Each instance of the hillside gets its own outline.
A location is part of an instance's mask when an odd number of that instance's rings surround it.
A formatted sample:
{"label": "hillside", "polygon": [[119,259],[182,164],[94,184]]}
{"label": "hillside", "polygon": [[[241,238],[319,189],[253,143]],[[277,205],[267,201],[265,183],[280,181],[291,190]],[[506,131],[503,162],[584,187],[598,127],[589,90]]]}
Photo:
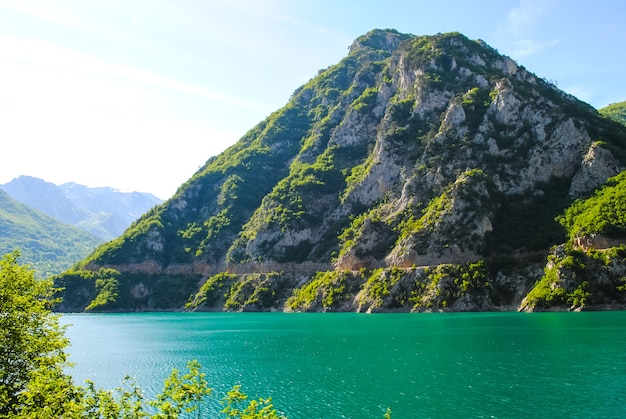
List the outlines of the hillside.
{"label": "hillside", "polygon": [[76,226],[98,237],[104,242],[120,236],[129,225],[152,207],[163,202],[152,194],[136,192],[124,192],[108,187],[102,187],[92,188],[74,183],[68,183],[57,185],[38,178],[27,176],[21,176],[1,186],[0,187],[14,199],[55,218],[64,223]]}
{"label": "hillside", "polygon": [[566,231],[555,219],[577,198],[584,198],[625,168],[626,129],[479,41],[472,41],[458,33],[418,36],[375,30],[355,40],[347,57],[295,91],[287,105],[250,130],[237,144],[210,160],[165,203],[152,209],[116,240],[100,247],[80,264],[80,269],[60,275],[56,283],[67,288],[61,310],[90,310],[187,308],[202,310],[344,310],[361,311],[486,310],[517,307],[543,275],[549,248],[567,240]]}
{"label": "hillside", "polygon": [[18,249],[21,253],[21,262],[31,265],[38,277],[43,278],[60,273],[81,260],[97,247],[102,241],[90,234],[78,228],[64,224],[53,218],[26,206],[9,197],[4,191],[0,190],[0,254],[4,255]]}
{"label": "hillside", "polygon": [[598,110],[601,114],[610,118],[626,126],[626,101],[624,102],[614,103],[607,106]]}

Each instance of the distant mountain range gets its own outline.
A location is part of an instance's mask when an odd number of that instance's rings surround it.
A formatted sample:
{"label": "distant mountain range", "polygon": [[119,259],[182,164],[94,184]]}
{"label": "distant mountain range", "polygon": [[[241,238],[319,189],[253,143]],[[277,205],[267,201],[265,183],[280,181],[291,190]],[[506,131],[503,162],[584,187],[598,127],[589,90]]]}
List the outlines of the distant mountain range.
{"label": "distant mountain range", "polygon": [[131,192],[125,192],[108,187],[102,187],[92,188],[75,183],[68,183],[57,185],[35,177],[27,176],[21,176],[5,184],[0,187],[14,199],[64,223],[78,227],[94,235],[103,241],[108,241],[120,236],[130,224],[151,208],[161,203],[160,199],[149,193]]}

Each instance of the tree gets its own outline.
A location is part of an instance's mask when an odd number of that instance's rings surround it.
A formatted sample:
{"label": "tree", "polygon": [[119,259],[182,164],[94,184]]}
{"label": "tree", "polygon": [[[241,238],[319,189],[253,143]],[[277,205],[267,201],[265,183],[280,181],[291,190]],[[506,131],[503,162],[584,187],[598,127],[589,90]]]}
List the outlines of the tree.
{"label": "tree", "polygon": [[35,371],[45,371],[64,366],[67,358],[64,349],[68,343],[57,320],[58,316],[51,313],[50,309],[53,302],[54,289],[50,280],[35,280],[34,271],[17,263],[21,252],[15,251],[0,258],[0,416],[7,416],[15,413],[19,397],[25,390]]}
{"label": "tree", "polygon": [[[200,406],[205,397],[212,393],[197,361],[190,361],[187,365],[188,373],[182,375],[175,369],[165,381],[163,391],[153,400],[145,402],[140,388],[127,377],[124,388],[112,390],[96,389],[94,384],[88,381],[84,387],[75,385],[71,377],[64,372],[69,365],[64,349],[69,343],[58,321],[58,315],[52,313],[51,308],[56,301],[53,297],[56,291],[51,280],[36,280],[32,269],[18,264],[19,250],[0,258],[0,418],[25,419],[177,419],[195,412],[201,417]],[[223,401],[225,407],[222,411],[226,419],[284,419],[273,406],[271,399],[248,400],[248,396],[241,391],[239,386],[235,386],[226,395]],[[384,417],[391,417],[389,409]]]}
{"label": "tree", "polygon": [[[50,310],[57,301],[53,297],[56,291],[51,280],[36,280],[33,270],[18,263],[20,252],[16,251],[1,257],[0,262],[0,418],[29,419],[77,419],[81,418],[106,419],[174,419],[198,411],[204,398],[212,392],[197,360],[187,364],[188,373],[182,375],[175,369],[165,381],[162,393],[146,403],[139,387],[127,377],[126,387],[113,390],[96,389],[92,382],[87,382],[85,387],[75,385],[71,377],[63,371],[69,366],[65,349],[69,343],[58,321],[59,316]],[[246,419],[280,418],[268,401],[260,399],[252,401],[243,411]],[[228,395],[226,400],[232,400],[230,396],[237,394],[237,403],[248,398],[236,386]],[[238,417],[236,410],[232,410],[227,414],[230,419]]]}

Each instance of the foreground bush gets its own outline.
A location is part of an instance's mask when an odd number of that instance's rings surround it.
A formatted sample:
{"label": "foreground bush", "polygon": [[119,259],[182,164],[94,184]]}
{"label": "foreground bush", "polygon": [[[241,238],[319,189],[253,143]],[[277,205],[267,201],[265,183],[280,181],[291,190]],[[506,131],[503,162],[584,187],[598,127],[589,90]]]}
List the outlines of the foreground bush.
{"label": "foreground bush", "polygon": [[[100,419],[173,419],[181,417],[202,417],[200,409],[203,401],[212,393],[198,362],[192,361],[187,364],[188,373],[182,374],[175,369],[164,382],[164,389],[152,400],[145,400],[139,387],[127,378],[124,387],[113,390],[97,389],[91,381],[79,387],[64,371],[69,365],[65,349],[69,343],[58,321],[58,315],[51,312],[50,308],[55,302],[52,297],[55,292],[50,281],[35,280],[33,271],[17,262],[20,255],[17,251],[0,258],[0,418],[57,419],[91,418]],[[248,397],[236,385],[223,399],[222,417],[236,419],[281,419],[269,398],[248,401]]]}
{"label": "foreground bush", "polygon": [[[203,417],[201,407],[204,400],[213,393],[197,361],[189,361],[185,375],[174,369],[165,381],[162,392],[151,400],[146,400],[140,389],[130,378],[126,378],[123,387],[112,390],[99,389],[89,380],[84,387],[74,384],[72,378],[64,372],[69,365],[65,349],[69,343],[58,321],[59,316],[49,310],[56,302],[52,297],[56,293],[51,281],[36,280],[33,271],[17,262],[20,255],[17,251],[0,258],[0,418],[36,419],[172,419],[192,417],[197,418]],[[239,386],[234,386],[222,399],[223,408],[222,413],[224,419],[284,419],[274,407],[271,399],[250,400]],[[390,419],[389,409],[384,417]]]}

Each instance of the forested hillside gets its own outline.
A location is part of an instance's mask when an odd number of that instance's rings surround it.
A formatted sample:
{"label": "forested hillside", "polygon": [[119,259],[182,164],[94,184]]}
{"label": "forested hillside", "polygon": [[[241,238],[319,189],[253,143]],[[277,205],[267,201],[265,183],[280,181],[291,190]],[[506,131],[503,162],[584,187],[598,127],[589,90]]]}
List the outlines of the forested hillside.
{"label": "forested hillside", "polygon": [[626,125],[626,101],[622,102],[611,104],[599,110],[601,114],[602,114],[616,121]]}
{"label": "forested hillside", "polygon": [[[347,56],[295,91],[288,103],[249,131],[237,144],[210,160],[165,203],[152,209],[118,238],[96,250],[75,269],[55,279],[66,290],[60,310],[150,310],[168,308],[204,310],[340,310],[363,311],[485,310],[518,308],[526,295],[550,274],[552,248],[569,240],[566,229],[557,220],[575,200],[588,198],[610,178],[619,174],[626,165],[626,128],[484,44],[456,33],[414,37],[391,30],[374,30],[354,41]],[[591,302],[604,305],[605,299],[577,301],[567,297],[541,303],[546,307],[579,308]],[[617,284],[611,284],[613,303],[623,302]],[[609,254],[608,264],[622,265],[621,253]],[[538,300],[525,300],[522,309],[535,309]],[[603,281],[591,271],[587,281]]]}
{"label": "forested hillside", "polygon": [[16,201],[9,197],[4,191],[0,190],[0,254],[4,255],[17,249],[21,251],[23,262],[31,265],[38,277],[42,278],[61,273],[66,270],[89,254],[102,241],[90,234],[78,228],[64,224],[55,219]]}

